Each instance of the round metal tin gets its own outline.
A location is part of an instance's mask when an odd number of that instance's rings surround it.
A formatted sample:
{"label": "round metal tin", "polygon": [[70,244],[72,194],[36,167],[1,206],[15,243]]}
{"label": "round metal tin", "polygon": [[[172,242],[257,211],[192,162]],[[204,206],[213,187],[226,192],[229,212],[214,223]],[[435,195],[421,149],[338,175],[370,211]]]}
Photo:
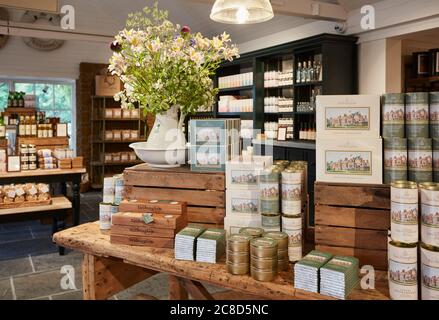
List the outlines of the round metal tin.
{"label": "round metal tin", "polygon": [[264,234],[264,235],[265,238],[269,238],[277,241],[278,246],[278,250],[287,250],[288,246],[288,234],[287,234],[283,232],[268,232]]}
{"label": "round metal tin", "polygon": [[433,160],[432,143],[432,139],[426,138],[415,138],[413,139],[409,139],[408,146],[408,168],[409,170],[408,175],[408,179],[419,183],[433,181]]}
{"label": "round metal tin", "polygon": [[387,138],[394,137],[404,138],[405,134],[405,95],[402,93],[391,93],[382,95],[382,116],[383,134],[383,138]]}
{"label": "round metal tin", "polygon": [[289,262],[287,258],[286,260],[279,260],[278,263],[278,271],[285,271],[287,270],[289,266]]}
{"label": "round metal tin", "polygon": [[421,256],[420,260],[421,264],[421,294],[422,300],[439,300],[439,247],[430,246],[421,242]]}
{"label": "round metal tin", "polygon": [[257,269],[253,267],[250,268],[252,278],[259,281],[266,282],[274,280],[275,276],[277,275],[277,271],[262,271]]}
{"label": "round metal tin", "polygon": [[264,235],[264,230],[261,228],[248,227],[244,228],[241,228],[239,232],[240,235],[247,235],[252,237],[253,239],[262,237],[263,233]]}
{"label": "round metal tin", "polygon": [[250,260],[250,253],[248,252],[235,252],[228,250],[227,253],[226,258],[228,263],[237,264],[248,264]]}
{"label": "round metal tin", "polygon": [[250,267],[248,263],[246,264],[234,264],[228,263],[226,264],[227,268],[227,271],[232,274],[237,275],[244,275],[249,273],[249,269]]}
{"label": "round metal tin", "polygon": [[435,247],[439,247],[439,206],[435,205],[429,205],[422,203],[421,206],[421,241],[426,244]]}
{"label": "round metal tin", "polygon": [[263,228],[280,228],[281,222],[281,217],[279,213],[262,213],[261,216],[261,224]]}
{"label": "round metal tin", "polygon": [[268,270],[266,271],[273,270],[277,270],[278,265],[278,261],[277,257],[273,258],[257,258],[252,256],[251,259],[251,267],[253,267],[262,270]]}
{"label": "round metal tin", "polygon": [[406,181],[396,181],[391,184],[391,201],[395,203],[410,204],[418,204],[418,186],[416,182]]}

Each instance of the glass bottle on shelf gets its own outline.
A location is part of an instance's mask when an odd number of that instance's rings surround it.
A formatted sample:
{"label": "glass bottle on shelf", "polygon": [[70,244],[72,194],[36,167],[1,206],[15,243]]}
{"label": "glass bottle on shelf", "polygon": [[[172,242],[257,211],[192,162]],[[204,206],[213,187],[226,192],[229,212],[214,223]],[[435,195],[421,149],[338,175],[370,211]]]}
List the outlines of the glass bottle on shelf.
{"label": "glass bottle on shelf", "polygon": [[322,68],[321,63],[320,61],[314,62],[315,64],[315,73],[316,81],[320,81],[322,80],[321,78],[321,74]]}
{"label": "glass bottle on shelf", "polygon": [[299,61],[296,73],[296,83],[300,83],[301,82],[302,74],[302,66],[300,62]]}
{"label": "glass bottle on shelf", "polygon": [[33,115],[31,117],[31,136],[33,137],[37,137],[37,128],[36,117],[37,116]]}
{"label": "glass bottle on shelf", "polygon": [[314,81],[314,71],[313,66],[311,60],[311,58],[308,62],[308,67],[307,78],[307,82],[311,82]]}
{"label": "glass bottle on shelf", "polygon": [[26,116],[25,119],[25,136],[27,137],[31,137],[32,129],[31,121],[30,116]]}
{"label": "glass bottle on shelf", "polygon": [[19,136],[24,137],[26,133],[25,120],[24,116],[20,116],[19,119],[19,125],[18,123],[19,131]]}
{"label": "glass bottle on shelf", "polygon": [[303,83],[307,82],[307,63],[305,62],[303,62],[303,66],[301,74],[301,82]]}

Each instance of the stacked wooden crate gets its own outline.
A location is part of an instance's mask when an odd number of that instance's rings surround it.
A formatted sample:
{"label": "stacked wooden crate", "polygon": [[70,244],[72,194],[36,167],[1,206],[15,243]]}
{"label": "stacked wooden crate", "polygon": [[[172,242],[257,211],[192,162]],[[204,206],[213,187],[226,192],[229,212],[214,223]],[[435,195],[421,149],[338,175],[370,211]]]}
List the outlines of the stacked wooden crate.
{"label": "stacked wooden crate", "polygon": [[112,216],[112,225],[110,233],[110,241],[114,244],[122,244],[140,246],[146,246],[160,248],[174,248],[174,236],[187,225],[187,218],[186,203],[182,202],[161,201],[143,202],[134,200],[130,201],[124,200],[119,204],[119,212]]}
{"label": "stacked wooden crate", "polygon": [[387,256],[388,230],[390,226],[390,187],[383,185],[369,185],[329,183],[315,182],[315,239],[316,249],[338,255],[350,255],[359,258],[361,265],[371,265],[378,270],[387,270]]}
{"label": "stacked wooden crate", "polygon": [[150,200],[165,200],[187,202],[187,207],[188,223],[193,223],[204,224],[208,227],[220,227],[224,224],[225,208],[225,174],[222,172],[191,172],[188,166],[165,169],[152,168],[145,164],[141,164],[124,170],[125,194],[126,200],[135,200],[139,201]]}

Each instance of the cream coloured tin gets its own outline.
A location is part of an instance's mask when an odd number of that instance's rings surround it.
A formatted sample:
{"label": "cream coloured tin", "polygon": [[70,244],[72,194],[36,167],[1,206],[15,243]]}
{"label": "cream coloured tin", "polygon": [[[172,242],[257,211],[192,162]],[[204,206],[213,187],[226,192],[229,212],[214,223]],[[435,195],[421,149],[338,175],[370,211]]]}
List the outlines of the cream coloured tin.
{"label": "cream coloured tin", "polygon": [[417,243],[419,239],[419,234],[418,227],[419,229],[418,218],[418,204],[406,204],[391,202],[391,236],[392,240],[399,242],[406,243]]}
{"label": "cream coloured tin", "polygon": [[264,235],[265,238],[269,238],[277,241],[278,246],[278,250],[287,250],[288,246],[288,243],[289,239],[287,234],[283,232],[268,232],[264,234]]}
{"label": "cream coloured tin", "polygon": [[421,296],[422,300],[439,300],[439,248],[421,244]]}
{"label": "cream coloured tin", "polygon": [[389,245],[389,269],[388,273],[389,281],[389,289],[391,300],[418,300],[418,274],[417,253],[417,245],[403,245],[396,242],[391,242]]}
{"label": "cream coloured tin", "polygon": [[100,203],[99,206],[99,221],[100,229],[103,230],[107,230],[111,229],[111,219],[113,210],[113,205],[110,203]]}
{"label": "cream coloured tin", "polygon": [[439,183],[427,182],[426,183],[422,183],[419,185],[420,189],[420,191],[421,203],[424,204],[432,206],[439,206]]}
{"label": "cream coloured tin", "polygon": [[418,186],[416,182],[406,181],[396,181],[391,184],[391,201],[396,203],[413,204],[418,204]]}
{"label": "cream coloured tin", "polygon": [[433,206],[422,204],[421,207],[421,241],[427,245],[439,247],[439,206]]}
{"label": "cream coloured tin", "polygon": [[117,175],[113,177],[114,181],[114,186],[115,184],[114,191],[114,203],[118,205],[121,203],[124,198],[124,181],[122,173],[121,175]]}

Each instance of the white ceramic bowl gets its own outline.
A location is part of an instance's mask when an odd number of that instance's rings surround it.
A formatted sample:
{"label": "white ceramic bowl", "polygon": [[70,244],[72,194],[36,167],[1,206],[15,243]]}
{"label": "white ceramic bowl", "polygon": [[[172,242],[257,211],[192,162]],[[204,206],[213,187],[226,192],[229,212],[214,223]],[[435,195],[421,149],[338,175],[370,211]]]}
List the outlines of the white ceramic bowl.
{"label": "white ceramic bowl", "polygon": [[186,147],[176,149],[162,150],[153,149],[147,148],[147,142],[130,143],[129,147],[133,149],[138,157],[143,161],[151,166],[156,167],[178,167],[186,163]]}

